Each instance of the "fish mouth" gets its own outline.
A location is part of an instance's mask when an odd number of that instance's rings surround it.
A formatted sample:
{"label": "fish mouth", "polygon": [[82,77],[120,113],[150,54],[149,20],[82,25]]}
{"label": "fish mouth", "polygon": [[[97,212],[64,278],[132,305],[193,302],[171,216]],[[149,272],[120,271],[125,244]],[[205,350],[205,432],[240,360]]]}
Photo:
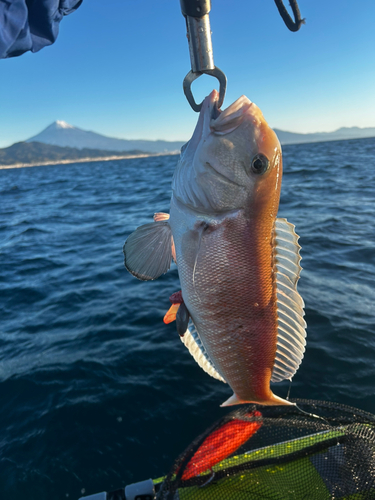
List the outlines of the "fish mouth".
{"label": "fish mouth", "polygon": [[213,132],[219,135],[224,135],[234,131],[243,121],[246,115],[256,120],[256,116],[258,108],[244,95],[241,96],[224,110],[217,110],[217,103],[218,95],[212,95],[213,93],[209,95],[211,106],[211,116],[210,127]]}
{"label": "fish mouth", "polygon": [[242,122],[245,116],[250,110],[250,114],[255,116],[258,109],[246,96],[242,96],[226,108],[222,110],[218,108],[219,93],[215,88],[203,101],[197,124],[193,134],[190,140],[182,149],[181,153],[188,155],[194,153],[200,142],[205,141],[212,132],[218,135],[225,135],[235,130]]}
{"label": "fish mouth", "polygon": [[191,152],[195,152],[198,146],[201,141],[206,139],[211,132],[210,124],[212,120],[216,120],[220,116],[221,112],[218,108],[219,93],[214,89],[203,101],[197,124],[193,134],[190,140],[186,145],[182,147],[181,153],[185,155],[191,154]]}

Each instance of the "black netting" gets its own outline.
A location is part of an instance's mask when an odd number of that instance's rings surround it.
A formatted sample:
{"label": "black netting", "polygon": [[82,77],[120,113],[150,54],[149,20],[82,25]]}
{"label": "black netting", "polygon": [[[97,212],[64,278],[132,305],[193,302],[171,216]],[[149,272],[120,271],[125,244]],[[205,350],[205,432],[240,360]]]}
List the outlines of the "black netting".
{"label": "black netting", "polygon": [[[307,414],[292,406],[263,407],[254,405],[243,405],[224,417],[194,441],[176,461],[157,494],[157,500],[224,500],[269,499],[279,500],[298,499],[348,499],[352,500],[375,499],[375,416],[366,412],[335,403],[304,400],[293,400]],[[319,415],[320,419],[308,414]]]}

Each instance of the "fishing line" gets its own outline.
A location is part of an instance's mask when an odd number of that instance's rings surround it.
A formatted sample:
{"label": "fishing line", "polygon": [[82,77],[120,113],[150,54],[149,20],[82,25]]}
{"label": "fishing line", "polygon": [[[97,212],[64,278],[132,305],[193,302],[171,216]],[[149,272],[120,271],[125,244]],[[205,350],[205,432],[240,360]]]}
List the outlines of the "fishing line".
{"label": "fishing line", "polygon": [[[295,407],[301,412],[311,417],[316,418],[322,420],[330,426],[332,426],[331,425],[328,420],[325,419],[325,418],[312,413],[307,412],[303,410],[295,403],[294,402]],[[285,399],[288,401],[289,401],[292,384],[292,379],[289,379],[289,386],[287,395]]]}
{"label": "fishing line", "polygon": [[199,486],[199,488],[202,488],[206,486],[212,482],[215,476],[215,470],[214,472],[212,468],[210,469],[212,474],[206,482]]}
{"label": "fishing line", "polygon": [[331,426],[330,422],[323,417],[317,415],[312,413],[307,412],[303,410],[302,410],[296,403],[295,406],[298,410],[304,414],[309,415],[307,416],[322,420],[329,426],[331,427]]}
{"label": "fishing line", "polygon": [[286,398],[287,402],[289,399],[292,385],[292,379],[289,380],[289,385],[288,392]]}

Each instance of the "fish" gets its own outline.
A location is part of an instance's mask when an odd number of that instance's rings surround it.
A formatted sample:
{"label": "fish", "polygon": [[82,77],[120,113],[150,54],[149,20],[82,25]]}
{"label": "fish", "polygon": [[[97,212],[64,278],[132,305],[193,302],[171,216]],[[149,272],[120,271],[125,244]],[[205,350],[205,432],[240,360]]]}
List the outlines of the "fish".
{"label": "fish", "polygon": [[187,480],[197,476],[210,469],[220,462],[228,457],[244,444],[259,430],[262,425],[262,414],[256,410],[246,414],[241,418],[236,418],[225,423],[206,437],[186,466],[182,475],[182,480]]}
{"label": "fish", "polygon": [[126,269],[140,280],[153,280],[167,272],[171,265],[172,259],[176,261],[181,285],[181,300],[177,300],[171,319],[175,319],[181,339],[200,366],[213,377],[229,385],[234,394],[220,406],[250,403],[265,405],[290,405],[295,404],[274,394],[269,384],[292,379],[301,364],[306,344],[306,323],[304,319],[304,302],[296,288],[301,270],[299,237],[295,231],[295,226],[283,218],[277,217],[282,179],[282,151],[277,136],[267,123],[259,107],[243,95],[223,111],[217,107],[218,94],[215,89],[203,102],[197,124],[191,139],[182,147],[180,157],[173,176],[170,214],[156,213],[153,222],[141,226],[128,237],[123,248]]}

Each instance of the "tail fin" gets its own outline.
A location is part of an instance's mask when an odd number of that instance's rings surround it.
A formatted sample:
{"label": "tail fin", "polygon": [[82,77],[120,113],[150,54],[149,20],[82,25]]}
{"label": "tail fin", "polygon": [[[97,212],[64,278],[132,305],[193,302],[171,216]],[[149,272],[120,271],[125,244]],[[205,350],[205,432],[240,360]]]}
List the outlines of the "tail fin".
{"label": "tail fin", "polygon": [[239,404],[248,404],[250,403],[270,406],[277,405],[291,405],[295,406],[296,404],[289,401],[281,398],[275,395],[271,392],[270,398],[266,400],[261,400],[257,401],[253,400],[241,400],[235,393],[226,401],[219,406],[224,407],[231,406]]}

